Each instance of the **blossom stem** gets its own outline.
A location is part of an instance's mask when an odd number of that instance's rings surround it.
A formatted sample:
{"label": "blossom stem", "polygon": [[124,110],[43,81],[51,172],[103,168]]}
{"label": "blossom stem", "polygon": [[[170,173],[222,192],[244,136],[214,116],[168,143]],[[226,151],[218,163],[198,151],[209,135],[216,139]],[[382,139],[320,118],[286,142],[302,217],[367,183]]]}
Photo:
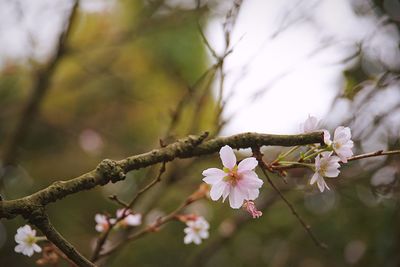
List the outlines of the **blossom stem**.
{"label": "blossom stem", "polygon": [[300,160],[303,160],[304,158],[305,157],[316,150],[317,149],[319,148],[316,146],[314,147],[313,147],[307,151],[301,156]]}
{"label": "blossom stem", "polygon": [[281,154],[271,163],[272,165],[279,162],[286,157],[301,147],[299,146],[295,146],[293,147],[286,152],[282,154]]}
{"label": "blossom stem", "polygon": [[286,161],[282,161],[279,163],[286,165],[291,165],[304,166],[309,168],[313,168],[314,166],[314,164],[306,163],[298,162]]}
{"label": "blossom stem", "polygon": [[42,241],[47,241],[47,240],[46,236],[39,236],[35,238],[37,242]]}
{"label": "blossom stem", "polygon": [[320,150],[319,150],[307,156],[302,159],[303,161],[307,160],[311,158],[313,158],[322,152],[327,151],[329,151],[329,149],[325,148]]}

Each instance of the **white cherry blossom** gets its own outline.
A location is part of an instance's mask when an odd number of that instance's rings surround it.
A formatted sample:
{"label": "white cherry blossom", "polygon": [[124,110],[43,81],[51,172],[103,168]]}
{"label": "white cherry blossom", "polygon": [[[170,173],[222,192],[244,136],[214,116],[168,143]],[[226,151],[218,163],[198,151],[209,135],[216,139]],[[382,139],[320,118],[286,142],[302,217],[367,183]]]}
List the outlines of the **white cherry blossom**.
{"label": "white cherry blossom", "polygon": [[36,244],[39,241],[45,239],[44,237],[36,237],[36,230],[32,229],[29,225],[25,225],[25,226],[18,228],[15,236],[15,240],[18,244],[15,248],[15,252],[19,253],[23,253],[22,254],[30,257],[36,252],[40,253],[42,250],[40,246]]}
{"label": "white cherry blossom", "polygon": [[100,214],[96,214],[95,217],[96,226],[95,227],[96,231],[101,232],[107,231],[110,226],[110,223],[115,223],[115,219],[109,219],[106,215]]}
{"label": "white cherry blossom", "polygon": [[334,133],[334,137],[333,139],[332,146],[335,152],[339,157],[343,163],[347,163],[347,159],[352,156],[353,156],[352,148],[354,144],[352,140],[351,139],[351,131],[349,127],[340,126],[338,127],[337,127]]}
{"label": "white cherry blossom", "polygon": [[302,123],[300,125],[300,131],[303,133],[309,133],[314,132],[319,130],[319,121],[316,117],[312,116],[309,115],[307,119]]}
{"label": "white cherry blossom", "polygon": [[312,185],[316,182],[320,191],[323,192],[326,187],[329,191],[330,189],[323,178],[325,177],[329,177],[333,178],[338,176],[340,172],[338,168],[340,167],[339,160],[340,162],[340,158],[336,156],[332,156],[333,152],[322,152],[322,153],[318,155],[315,159],[315,172],[310,181],[311,186]]}
{"label": "white cherry blossom", "polygon": [[319,126],[320,122],[319,121],[316,117],[312,116],[309,115],[305,122],[300,124],[300,129],[301,133],[309,133],[319,131],[323,131],[324,133],[324,142],[326,145],[330,145],[332,143],[330,140],[330,133],[325,129],[321,129]]}
{"label": "white cherry blossom", "polygon": [[246,158],[236,165],[236,157],[231,147],[227,146],[222,147],[220,151],[220,157],[224,166],[223,170],[216,168],[210,168],[203,171],[203,181],[206,183],[211,185],[210,196],[212,200],[217,201],[222,196],[224,201],[229,195],[229,202],[231,207],[235,209],[240,208],[245,200],[253,200],[257,198],[259,194],[259,188],[263,185],[263,181],[259,179],[257,175],[254,171],[254,169],[258,164],[257,160],[253,157]]}
{"label": "white cherry blossom", "polygon": [[188,220],[186,223],[187,227],[183,231],[187,234],[184,238],[184,242],[185,244],[194,243],[198,246],[202,241],[202,239],[207,239],[209,236],[208,228],[209,230],[209,224],[202,216],[198,216],[195,220]]}

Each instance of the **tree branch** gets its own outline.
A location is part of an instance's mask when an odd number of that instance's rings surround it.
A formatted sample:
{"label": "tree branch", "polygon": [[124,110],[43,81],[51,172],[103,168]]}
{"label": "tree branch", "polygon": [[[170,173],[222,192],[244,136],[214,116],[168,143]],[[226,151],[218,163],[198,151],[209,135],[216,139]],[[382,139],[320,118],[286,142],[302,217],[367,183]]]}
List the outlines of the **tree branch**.
{"label": "tree branch", "polygon": [[110,182],[114,183],[125,179],[125,174],[130,171],[135,170],[159,163],[171,161],[176,158],[189,158],[218,152],[222,146],[227,145],[237,149],[241,148],[268,146],[289,146],[313,144],[323,142],[323,132],[316,132],[316,133],[293,135],[276,135],[252,133],[244,133],[227,137],[222,137],[216,138],[203,142],[208,133],[198,136],[189,136],[179,140],[163,148],[153,150],[149,152],[131,157],[118,161],[106,159],[101,162],[96,169],[80,176],[67,181],[57,181],[48,187],[26,197],[14,200],[5,201],[0,201],[0,218],[6,218],[10,219],[20,215],[27,217],[34,211],[39,208],[63,198],[69,195],[82,191],[91,189],[99,185],[104,185]]}
{"label": "tree branch", "polygon": [[35,211],[29,218],[29,222],[37,227],[47,238],[50,241],[55,245],[71,260],[78,266],[83,267],[94,267],[96,266],[79,253],[54,227],[51,223],[48,217],[43,208]]}

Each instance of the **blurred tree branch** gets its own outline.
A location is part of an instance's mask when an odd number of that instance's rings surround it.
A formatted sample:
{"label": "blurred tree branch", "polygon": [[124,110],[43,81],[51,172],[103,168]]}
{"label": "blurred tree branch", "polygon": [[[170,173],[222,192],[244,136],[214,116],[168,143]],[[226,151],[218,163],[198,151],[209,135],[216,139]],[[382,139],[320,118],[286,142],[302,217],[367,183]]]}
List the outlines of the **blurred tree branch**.
{"label": "blurred tree branch", "polygon": [[[16,163],[18,156],[18,146],[23,143],[35,118],[39,111],[39,107],[47,92],[50,86],[49,85],[51,79],[59,63],[65,54],[67,49],[66,47],[68,38],[69,38],[74,21],[77,13],[79,2],[78,0],[74,0],[72,8],[62,31],[58,38],[57,45],[53,54],[45,66],[40,67],[34,75],[34,80],[30,96],[23,108],[21,116],[4,150],[2,158],[3,166],[12,165]],[[0,187],[2,186],[3,180],[1,179]]]}

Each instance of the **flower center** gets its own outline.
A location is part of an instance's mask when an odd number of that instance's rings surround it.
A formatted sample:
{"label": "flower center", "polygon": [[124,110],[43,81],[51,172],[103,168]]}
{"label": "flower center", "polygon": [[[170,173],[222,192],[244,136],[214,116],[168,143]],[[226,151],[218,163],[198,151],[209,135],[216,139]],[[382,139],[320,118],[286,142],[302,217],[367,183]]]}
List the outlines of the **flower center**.
{"label": "flower center", "polygon": [[25,243],[31,246],[36,243],[36,237],[31,235],[29,235],[25,238],[24,242],[25,240]]}
{"label": "flower center", "polygon": [[335,142],[334,144],[333,142],[333,147],[336,149],[340,149],[341,148],[341,144],[339,142]]}
{"label": "flower center", "polygon": [[328,167],[328,163],[326,161],[322,161],[320,165],[319,173],[320,173],[323,177],[326,172]]}
{"label": "flower center", "polygon": [[237,173],[238,168],[236,164],[233,169],[224,168],[224,172],[227,173],[223,180],[232,184],[234,187],[241,178],[241,176]]}
{"label": "flower center", "polygon": [[199,227],[194,227],[192,228],[195,233],[198,234],[202,229]]}

